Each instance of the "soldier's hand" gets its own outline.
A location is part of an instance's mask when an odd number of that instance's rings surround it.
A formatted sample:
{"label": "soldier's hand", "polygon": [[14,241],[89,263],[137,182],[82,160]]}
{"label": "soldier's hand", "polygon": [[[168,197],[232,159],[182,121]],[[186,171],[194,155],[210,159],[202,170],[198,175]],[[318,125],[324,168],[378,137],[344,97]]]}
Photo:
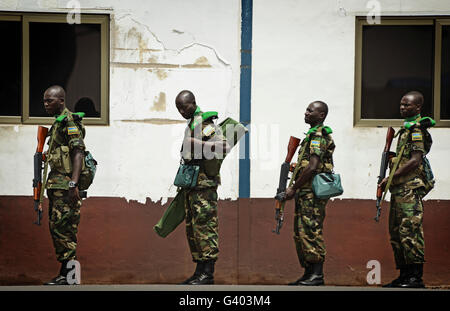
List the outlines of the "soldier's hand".
{"label": "soldier's hand", "polygon": [[78,187],[74,187],[69,189],[69,200],[74,204],[79,201],[81,200],[81,196],[80,198]]}
{"label": "soldier's hand", "polygon": [[388,181],[388,178],[384,178],[378,186],[380,187],[382,191],[384,191]]}
{"label": "soldier's hand", "polygon": [[297,192],[292,188],[294,187],[288,187],[285,192],[286,196],[285,194],[285,200],[290,200],[295,196],[295,192]]}

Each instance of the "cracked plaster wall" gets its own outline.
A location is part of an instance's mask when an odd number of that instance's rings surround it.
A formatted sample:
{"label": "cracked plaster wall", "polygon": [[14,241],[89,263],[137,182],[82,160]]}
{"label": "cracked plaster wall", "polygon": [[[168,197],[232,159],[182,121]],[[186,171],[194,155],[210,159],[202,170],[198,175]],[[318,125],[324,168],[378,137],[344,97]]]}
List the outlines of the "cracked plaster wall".
{"label": "cracked plaster wall", "polygon": [[[89,194],[96,196],[122,196],[142,202],[147,198],[158,200],[174,194],[175,189],[170,186],[177,167],[177,154],[184,125],[173,104],[178,89],[188,88],[196,93],[199,105],[205,110],[219,110],[219,115],[238,118],[239,89],[240,1],[161,1],[117,1],[81,1],[83,12],[111,14],[110,127],[88,127],[87,142],[101,164],[96,182]],[[353,128],[354,60],[354,16],[367,14],[366,1],[352,0],[327,0],[313,3],[305,0],[285,0],[275,2],[255,1],[253,13],[252,114],[252,148],[251,197],[271,197],[278,181],[279,165],[285,155],[285,146],[290,135],[302,136],[306,128],[303,119],[304,106],[314,99],[321,99],[332,105],[328,123],[335,131],[334,136],[337,146],[335,155],[336,171],[342,174],[345,192],[343,198],[372,198],[386,129]],[[4,147],[0,151],[1,170],[0,174],[1,194],[29,195],[32,168],[31,157],[35,147],[35,126],[19,126],[0,126],[0,141]],[[449,199],[450,174],[444,163],[449,151],[448,129],[436,128],[431,131],[435,142],[429,158],[440,181],[427,199]],[[450,15],[448,1],[432,0],[379,1],[384,15]],[[66,10],[67,1],[25,1],[1,0],[0,10],[57,12]],[[237,148],[222,167],[223,184],[218,194],[223,198],[237,198]]]}
{"label": "cracked plaster wall", "polygon": [[[175,96],[184,88],[194,92],[198,105],[205,111],[214,110],[219,112],[219,121],[229,116],[239,120],[240,4],[239,0],[223,1],[169,1],[158,0],[146,1],[80,1],[82,12],[110,14],[110,126],[87,126],[86,144],[99,162],[98,171],[95,182],[89,191],[89,196],[102,196],[123,197],[144,203],[147,199],[164,202],[176,193],[176,189],[172,184],[179,164],[179,151],[186,122],[179,114],[174,104]],[[0,173],[1,195],[31,195],[32,159],[36,146],[36,125],[1,125],[0,130],[0,143],[7,147],[0,150],[0,160],[2,167]],[[221,173],[223,184],[218,191],[221,198],[236,199],[238,194],[238,152],[237,147],[224,162]],[[11,1],[0,1],[0,10],[43,12],[67,12],[66,6],[69,1]]]}

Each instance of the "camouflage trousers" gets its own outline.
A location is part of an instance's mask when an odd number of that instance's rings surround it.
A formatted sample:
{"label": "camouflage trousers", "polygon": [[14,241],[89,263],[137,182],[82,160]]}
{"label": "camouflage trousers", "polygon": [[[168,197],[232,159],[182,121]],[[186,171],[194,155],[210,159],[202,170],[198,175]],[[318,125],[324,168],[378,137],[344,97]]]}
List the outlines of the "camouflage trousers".
{"label": "camouflage trousers", "polygon": [[391,196],[389,222],[390,242],[393,249],[397,269],[406,264],[424,263],[424,252],[425,248],[423,228],[422,226],[424,209],[421,197],[417,189],[400,188],[396,191],[392,191]]}
{"label": "camouflage trousers", "polygon": [[210,260],[217,260],[219,251],[218,246],[218,224],[217,201],[218,197],[217,192],[217,187],[198,190],[186,191],[185,209],[186,213],[186,233],[188,242],[193,260],[195,262]]}
{"label": "camouflage trousers", "polygon": [[305,268],[311,264],[324,262],[326,253],[325,243],[323,237],[323,225],[325,217],[325,209],[328,199],[319,199],[315,197],[312,191],[304,191],[296,195],[294,223],[294,240],[297,253],[301,266]]}
{"label": "camouflage trousers", "polygon": [[80,214],[81,200],[74,204],[71,203],[68,198],[68,191],[64,190],[56,190],[55,189],[46,191],[50,202],[49,207],[49,228],[56,254],[57,260],[61,262],[77,258],[76,257],[77,239],[78,225],[80,221]]}

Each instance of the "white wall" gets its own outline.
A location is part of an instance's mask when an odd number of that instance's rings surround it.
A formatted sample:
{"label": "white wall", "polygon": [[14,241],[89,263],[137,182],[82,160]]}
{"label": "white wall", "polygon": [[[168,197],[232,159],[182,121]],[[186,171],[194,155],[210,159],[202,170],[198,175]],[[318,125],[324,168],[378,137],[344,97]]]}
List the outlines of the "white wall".
{"label": "white wall", "polygon": [[[239,120],[240,16],[240,1],[200,0],[189,1],[177,0],[166,1],[162,0],[142,1],[132,0],[128,1],[81,1],[82,12],[90,13],[94,12],[111,14],[110,37],[110,126],[87,126],[86,144],[99,163],[95,182],[89,191],[89,196],[115,196],[143,202],[148,198],[154,201],[163,200],[177,192],[172,184],[179,164],[179,153],[185,122],[176,109],[174,102],[179,90],[188,89],[194,92],[199,106],[205,111],[213,110],[219,112],[219,121],[229,116]],[[0,195],[30,195],[33,175],[32,157],[36,147],[36,126],[20,125],[2,125],[0,129]],[[238,198],[238,166],[237,149],[224,162],[222,169],[223,186],[218,189],[221,198]],[[50,1],[0,1],[0,10],[52,12],[64,11],[68,1]]]}
{"label": "white wall", "polygon": [[[227,116],[239,119],[240,29],[240,0],[202,0],[90,1],[81,1],[83,12],[111,13],[110,126],[87,126],[86,143],[99,162],[98,173],[95,183],[89,191],[89,196],[116,196],[143,202],[148,198],[155,201],[174,195],[176,189],[171,185],[178,165],[178,152],[184,125],[173,120],[183,121],[174,107],[174,99],[179,90],[190,89],[196,94],[198,104],[205,110],[217,110],[221,119]],[[302,118],[307,105],[314,100],[323,100],[329,104],[330,112],[326,123],[333,128],[336,145],[335,157],[336,171],[343,175],[344,198],[373,199],[386,129],[353,127],[355,24],[355,16],[367,14],[366,1],[362,0],[290,0],[270,1],[254,0],[253,12],[251,197],[273,197],[277,186],[280,166],[285,156],[289,135],[301,137],[308,128]],[[31,195],[32,159],[36,144],[36,126],[15,125],[0,125],[0,195]],[[429,157],[438,181],[435,189],[429,194],[428,199],[450,199],[450,173],[446,163],[450,148],[449,129],[437,128],[431,130],[435,142]],[[383,15],[450,15],[450,4],[446,1],[380,1]],[[223,186],[218,188],[220,197],[236,199],[238,195],[238,165],[236,148],[222,166]],[[8,1],[0,1],[0,10],[35,11],[64,11],[67,1]]]}
{"label": "white wall", "polygon": [[[255,0],[253,11],[252,115],[253,128],[268,128],[267,124],[273,124],[272,131],[279,140],[272,141],[272,147],[268,152],[274,155],[270,161],[261,158],[262,153],[258,150],[254,153],[260,155],[252,161],[251,180],[251,197],[270,197],[275,195],[279,174],[279,168],[286,155],[287,143],[291,135],[303,138],[308,128],[303,119],[307,105],[314,100],[321,100],[328,103],[330,110],[326,122],[334,131],[333,137],[337,146],[335,152],[335,170],[342,175],[344,191],[342,198],[374,199],[381,155],[385,140],[386,128],[353,128],[353,119],[355,63],[355,16],[365,16],[369,10],[365,7],[370,1],[356,0],[341,1],[329,0],[314,1],[302,0],[262,1]],[[450,151],[449,128],[433,128],[431,132],[434,142],[429,158],[437,180],[436,188],[428,195],[426,199],[450,199],[450,172],[447,159]],[[379,1],[382,15],[450,15],[450,3],[446,1],[411,1]],[[252,142],[257,142],[263,138],[261,134],[252,132]],[[259,149],[259,145],[253,148]]]}

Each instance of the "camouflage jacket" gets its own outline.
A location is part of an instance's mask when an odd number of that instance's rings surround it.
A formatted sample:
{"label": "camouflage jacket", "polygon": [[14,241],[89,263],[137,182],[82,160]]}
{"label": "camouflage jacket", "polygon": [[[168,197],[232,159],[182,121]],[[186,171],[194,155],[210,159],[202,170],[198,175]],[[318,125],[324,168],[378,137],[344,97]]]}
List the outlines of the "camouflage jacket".
{"label": "camouflage jacket", "polygon": [[[299,151],[299,154],[296,165],[300,165],[297,175],[293,177],[295,181],[309,163],[311,155],[315,154],[320,157],[320,162],[313,175],[320,173],[333,171],[333,154],[335,147],[335,145],[331,135],[331,129],[327,127],[324,127],[322,123],[321,125],[311,129],[301,143]],[[312,179],[301,187],[300,191],[312,191]]]}
{"label": "camouflage jacket", "polygon": [[84,139],[85,133],[85,129],[79,116],[74,114],[65,108],[60,116],[55,116],[56,119],[48,133],[50,137],[48,144],[51,148],[47,153],[47,160],[51,170],[48,177],[46,185],[46,189],[58,189],[69,190],[68,183],[71,179],[72,173],[72,165],[71,154],[75,147],[84,151],[85,149]]}
{"label": "camouflage jacket", "polygon": [[[220,171],[220,163],[219,159],[221,154],[209,152],[206,148],[202,148],[198,145],[194,145],[193,151],[190,147],[183,145],[181,152],[181,156],[186,164],[199,165],[200,169],[197,184],[193,189],[202,189],[216,187],[221,184]],[[192,137],[204,141],[226,141],[226,139],[223,135],[221,129],[214,123],[213,118],[208,118],[204,121],[202,116],[203,112],[199,111],[188,121],[188,125],[185,131],[185,137]]]}
{"label": "camouflage jacket", "polygon": [[[398,169],[405,165],[411,158],[411,153],[414,151],[420,151],[425,156],[428,152],[425,146],[427,144],[431,145],[431,136],[422,129],[418,127],[414,127],[410,130],[405,129],[405,127],[402,127],[399,132],[399,136],[397,142],[396,153],[398,156],[403,144],[405,147],[397,169]],[[396,193],[404,190],[420,188],[425,186],[424,179],[424,169],[422,161],[419,166],[419,167],[405,175],[398,177],[394,177],[392,181],[392,185],[390,188],[391,193]],[[390,168],[392,169],[394,161],[396,161],[398,157],[393,157],[390,162]],[[415,121],[418,122],[420,119],[420,115]]]}

